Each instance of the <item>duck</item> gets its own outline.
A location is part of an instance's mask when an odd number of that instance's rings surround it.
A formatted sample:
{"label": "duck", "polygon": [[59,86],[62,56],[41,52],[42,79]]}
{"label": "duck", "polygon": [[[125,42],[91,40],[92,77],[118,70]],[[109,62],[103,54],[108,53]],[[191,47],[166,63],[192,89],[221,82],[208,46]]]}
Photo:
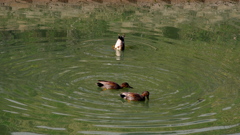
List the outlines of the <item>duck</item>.
{"label": "duck", "polygon": [[124,41],[125,35],[119,35],[117,40],[114,46],[114,50],[123,51],[124,51],[125,47],[125,42]]}
{"label": "duck", "polygon": [[122,92],[120,95],[120,97],[126,100],[131,101],[145,101],[145,97],[146,97],[148,101],[149,99],[149,95],[150,95],[149,91],[145,91],[141,94],[130,92]]}
{"label": "duck", "polygon": [[132,87],[126,82],[125,82],[120,85],[115,82],[112,81],[98,80],[97,86],[101,87],[102,88],[104,89],[102,90],[113,89],[117,89],[130,88],[134,88]]}

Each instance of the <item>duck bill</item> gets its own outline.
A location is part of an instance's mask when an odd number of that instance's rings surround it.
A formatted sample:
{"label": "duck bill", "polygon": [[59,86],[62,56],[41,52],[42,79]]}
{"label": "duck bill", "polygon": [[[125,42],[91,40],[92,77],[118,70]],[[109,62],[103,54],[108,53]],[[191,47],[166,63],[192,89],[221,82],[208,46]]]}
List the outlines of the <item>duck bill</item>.
{"label": "duck bill", "polygon": [[127,88],[132,88],[132,89],[134,88],[130,86]]}
{"label": "duck bill", "polygon": [[149,100],[149,96],[146,96],[148,100]]}

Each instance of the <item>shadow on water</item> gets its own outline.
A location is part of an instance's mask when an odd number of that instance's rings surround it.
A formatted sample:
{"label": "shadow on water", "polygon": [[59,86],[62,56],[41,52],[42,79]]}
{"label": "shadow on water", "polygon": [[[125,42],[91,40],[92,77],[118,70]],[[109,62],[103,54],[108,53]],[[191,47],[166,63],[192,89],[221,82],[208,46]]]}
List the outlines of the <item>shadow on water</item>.
{"label": "shadow on water", "polygon": [[163,33],[163,36],[167,38],[176,39],[176,40],[180,38],[179,33],[180,30],[178,28],[172,27],[163,27],[162,29]]}
{"label": "shadow on water", "polygon": [[[61,3],[38,3],[14,5],[6,3],[0,5],[0,73],[1,77],[0,82],[1,103],[0,134],[11,134],[16,135],[27,134],[31,135],[48,134],[175,134],[240,134],[239,117],[239,88],[240,64],[239,29],[240,25],[239,6],[231,3],[219,4],[217,9],[211,5],[196,3],[191,5],[187,4],[173,5],[150,4],[141,5],[136,0],[124,5],[104,5],[104,1],[95,1],[93,5],[84,3],[76,5]],[[118,82],[128,82],[135,89],[107,90],[103,91],[94,84],[100,79]],[[151,93],[149,101],[141,102],[129,102],[121,99],[119,94],[126,91],[140,93],[147,90]],[[116,42],[116,36],[120,33],[125,33],[125,52],[111,48]]]}
{"label": "shadow on water", "polygon": [[131,105],[133,108],[133,110],[135,106],[140,106],[145,108],[149,108],[149,101],[148,100],[146,101],[127,101],[122,99],[122,103],[126,105]]}

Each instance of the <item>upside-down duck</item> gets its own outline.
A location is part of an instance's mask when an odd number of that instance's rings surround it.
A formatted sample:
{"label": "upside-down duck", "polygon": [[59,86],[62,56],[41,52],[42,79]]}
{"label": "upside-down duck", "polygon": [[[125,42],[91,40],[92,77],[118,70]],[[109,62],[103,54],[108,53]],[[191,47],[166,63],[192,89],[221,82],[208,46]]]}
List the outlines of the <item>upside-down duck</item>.
{"label": "upside-down duck", "polygon": [[125,35],[121,35],[123,36],[119,35],[115,45],[114,44],[114,49],[117,50],[125,51],[124,50],[125,48],[125,44],[124,39]]}

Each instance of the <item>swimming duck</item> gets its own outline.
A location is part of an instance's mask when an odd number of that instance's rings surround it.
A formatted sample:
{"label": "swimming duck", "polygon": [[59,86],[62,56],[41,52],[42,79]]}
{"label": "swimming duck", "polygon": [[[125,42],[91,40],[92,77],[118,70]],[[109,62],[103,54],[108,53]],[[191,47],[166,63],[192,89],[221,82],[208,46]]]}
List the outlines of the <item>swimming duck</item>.
{"label": "swimming duck", "polygon": [[115,43],[114,48],[115,50],[119,50],[123,51],[125,49],[125,45],[124,40],[125,35],[120,36],[119,34],[116,44]]}
{"label": "swimming duck", "polygon": [[132,87],[126,82],[125,82],[120,85],[116,83],[111,81],[99,80],[98,81],[97,85],[102,88],[104,89],[102,90],[111,89],[115,89],[130,88],[134,88]]}
{"label": "swimming duck", "polygon": [[145,96],[149,101],[149,97],[150,93],[147,91],[145,91],[141,94],[129,92],[122,92],[120,95],[120,97],[126,100],[131,101],[145,101]]}

